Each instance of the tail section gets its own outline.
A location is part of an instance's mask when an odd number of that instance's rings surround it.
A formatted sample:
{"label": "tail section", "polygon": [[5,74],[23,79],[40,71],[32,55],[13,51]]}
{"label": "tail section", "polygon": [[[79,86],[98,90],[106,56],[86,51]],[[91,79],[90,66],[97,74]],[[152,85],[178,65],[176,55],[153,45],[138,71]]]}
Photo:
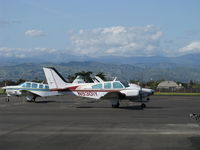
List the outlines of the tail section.
{"label": "tail section", "polygon": [[46,78],[46,79],[48,83],[50,90],[60,90],[64,89],[69,85],[65,80],[59,73],[55,68],[49,67],[45,67],[43,68]]}

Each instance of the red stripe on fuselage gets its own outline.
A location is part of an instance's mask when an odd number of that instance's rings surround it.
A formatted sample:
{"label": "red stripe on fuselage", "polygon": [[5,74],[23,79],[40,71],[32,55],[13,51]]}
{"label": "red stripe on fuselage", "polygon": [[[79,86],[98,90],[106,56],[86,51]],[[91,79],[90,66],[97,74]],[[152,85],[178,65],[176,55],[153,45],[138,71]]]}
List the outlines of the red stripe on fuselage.
{"label": "red stripe on fuselage", "polygon": [[74,90],[79,86],[71,86],[73,87],[60,88],[49,89],[52,91],[70,91]]}
{"label": "red stripe on fuselage", "polygon": [[104,89],[100,90],[92,89],[84,89],[80,90],[72,90],[70,91],[77,92],[118,92],[122,90],[123,89],[117,90],[111,90],[107,89],[109,90]]}
{"label": "red stripe on fuselage", "polygon": [[68,89],[70,88],[66,88],[64,89],[51,89],[51,91],[66,91],[79,92],[118,92],[122,90],[124,89],[111,90],[109,88],[108,90],[104,89],[100,90],[92,89],[86,89],[76,90],[76,88],[72,88]]}

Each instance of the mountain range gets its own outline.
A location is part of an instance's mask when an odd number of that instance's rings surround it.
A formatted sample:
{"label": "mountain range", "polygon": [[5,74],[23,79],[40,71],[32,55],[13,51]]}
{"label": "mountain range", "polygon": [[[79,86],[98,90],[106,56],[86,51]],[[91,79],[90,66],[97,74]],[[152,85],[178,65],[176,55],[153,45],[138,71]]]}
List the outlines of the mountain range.
{"label": "mountain range", "polygon": [[200,65],[200,54],[191,54],[180,56],[174,57],[154,56],[147,56],[149,57],[143,56],[128,57],[118,56],[108,56],[96,57],[80,56],[61,54],[58,53],[58,54],[51,56],[53,55],[47,55],[43,56],[43,55],[35,57],[34,58],[30,56],[30,57],[21,58],[11,57],[6,57],[0,56],[0,66],[11,65],[15,64],[28,63],[44,63],[48,62],[53,63],[67,63],[73,61],[78,61],[82,62],[87,61],[91,61],[104,63],[123,64],[128,64],[132,65],[139,64],[152,64],[167,63],[171,63],[179,65],[184,65],[191,66],[196,65],[194,66]]}
{"label": "mountain range", "polygon": [[[121,80],[127,81],[128,80],[139,80],[143,81],[156,80],[172,80],[184,82],[188,82],[192,80],[196,82],[200,82],[200,54],[192,54],[176,57],[163,57],[159,56],[145,57],[117,57],[119,56],[111,57],[101,57],[95,58],[71,56],[62,56],[59,61],[55,61],[54,59],[46,57],[33,59],[34,58],[0,58],[0,80],[5,80],[9,79],[13,80],[24,79],[28,80],[39,79],[45,80],[44,74],[42,68],[44,66],[52,66],[56,68],[65,78],[69,75],[72,75],[77,72],[82,71],[92,71],[94,75],[99,72],[104,72],[108,78],[117,77]],[[56,59],[59,56],[55,56]]]}

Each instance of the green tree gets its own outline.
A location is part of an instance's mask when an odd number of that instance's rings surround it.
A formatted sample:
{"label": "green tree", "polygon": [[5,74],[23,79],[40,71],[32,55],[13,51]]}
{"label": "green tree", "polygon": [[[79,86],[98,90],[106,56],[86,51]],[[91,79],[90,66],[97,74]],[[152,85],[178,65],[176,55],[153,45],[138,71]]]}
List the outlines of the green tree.
{"label": "green tree", "polygon": [[106,81],[107,81],[106,75],[102,72],[100,72],[95,75],[99,77],[103,80]]}
{"label": "green tree", "polygon": [[86,71],[83,71],[75,73],[75,77],[79,76],[78,75],[82,76],[85,82],[93,82],[92,78],[91,77],[92,72],[91,71],[85,72]]}
{"label": "green tree", "polygon": [[160,82],[161,81],[150,81],[146,83],[146,85],[147,87],[152,89],[156,89],[158,85]]}
{"label": "green tree", "polygon": [[82,76],[85,82],[93,82],[92,78],[91,77],[92,72],[88,71],[89,72],[82,71],[80,72],[78,72],[73,75],[68,75],[67,79],[68,79],[69,82],[73,82],[77,76]]}
{"label": "green tree", "polygon": [[23,79],[18,79],[20,80],[16,81],[16,83],[18,86],[21,82],[22,83],[26,81]]}

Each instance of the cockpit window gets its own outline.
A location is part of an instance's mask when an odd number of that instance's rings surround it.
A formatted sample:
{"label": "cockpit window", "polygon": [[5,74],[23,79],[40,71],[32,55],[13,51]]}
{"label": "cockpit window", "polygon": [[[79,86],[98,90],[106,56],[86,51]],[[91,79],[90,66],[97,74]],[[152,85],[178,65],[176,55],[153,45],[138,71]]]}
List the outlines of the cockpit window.
{"label": "cockpit window", "polygon": [[26,83],[26,87],[29,88],[31,87],[31,83]]}
{"label": "cockpit window", "polygon": [[97,85],[93,85],[92,88],[93,89],[102,89],[102,84],[95,84]]}
{"label": "cockpit window", "polygon": [[111,83],[104,83],[104,88],[107,89],[111,89]]}
{"label": "cockpit window", "polygon": [[26,87],[26,83],[21,83],[20,86],[22,87]]}
{"label": "cockpit window", "polygon": [[45,89],[49,89],[49,86],[47,85],[45,85]]}
{"label": "cockpit window", "polygon": [[113,82],[113,88],[123,88],[123,85],[119,82]]}
{"label": "cockpit window", "polygon": [[37,84],[36,83],[32,83],[32,88],[37,88]]}

